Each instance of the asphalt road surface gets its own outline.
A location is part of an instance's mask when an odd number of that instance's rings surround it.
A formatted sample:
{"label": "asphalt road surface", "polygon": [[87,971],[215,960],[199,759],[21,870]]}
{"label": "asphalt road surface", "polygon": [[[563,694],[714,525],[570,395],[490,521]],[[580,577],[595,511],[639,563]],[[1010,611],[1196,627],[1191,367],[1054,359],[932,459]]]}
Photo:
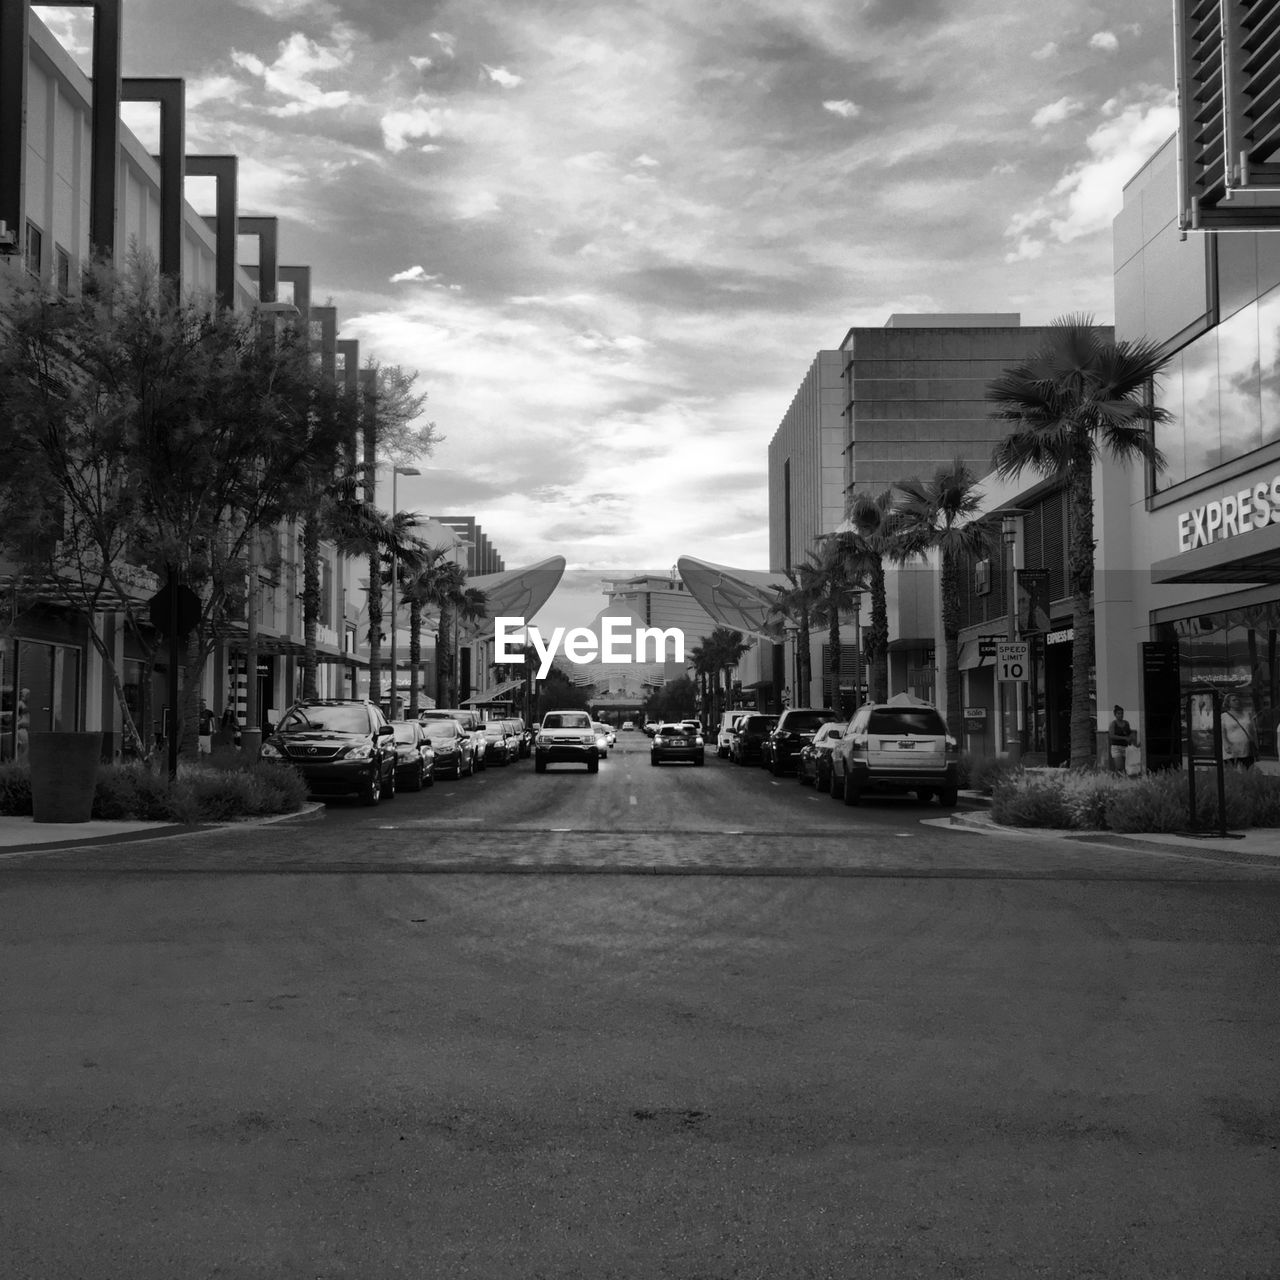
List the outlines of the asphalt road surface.
{"label": "asphalt road surface", "polygon": [[1124,1277],[1280,1277],[1280,878],[1272,868],[1160,849],[966,833],[921,824],[943,811],[891,799],[851,809],[752,767],[649,767],[646,740],[634,734],[593,775],[565,766],[537,776],[528,760],[369,808],[334,803],[319,822],[0,858],[0,1274],[5,1280],[378,1277],[699,1277]]}

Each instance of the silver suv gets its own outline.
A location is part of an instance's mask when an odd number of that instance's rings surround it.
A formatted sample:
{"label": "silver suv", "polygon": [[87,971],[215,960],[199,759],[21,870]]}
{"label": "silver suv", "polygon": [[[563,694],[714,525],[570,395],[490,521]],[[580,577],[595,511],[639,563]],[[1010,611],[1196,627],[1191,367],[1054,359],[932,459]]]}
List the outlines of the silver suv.
{"label": "silver suv", "polygon": [[957,803],[959,760],[958,742],[948,733],[946,724],[936,707],[923,703],[907,705],[892,703],[866,704],[856,712],[842,738],[834,745],[831,758],[831,795],[848,805],[857,805],[866,791],[913,792],[925,803],[936,794],[942,806],[952,807]]}

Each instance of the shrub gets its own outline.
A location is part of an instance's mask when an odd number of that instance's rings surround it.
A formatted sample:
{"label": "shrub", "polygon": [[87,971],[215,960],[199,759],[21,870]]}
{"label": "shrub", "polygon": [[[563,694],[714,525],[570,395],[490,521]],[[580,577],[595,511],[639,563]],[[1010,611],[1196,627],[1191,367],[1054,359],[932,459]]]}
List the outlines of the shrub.
{"label": "shrub", "polygon": [[996,783],[993,790],[992,814],[996,821],[1009,826],[1067,828],[1073,825],[1071,812],[1064,795],[1062,781],[1059,777],[1019,772],[1010,774]]}
{"label": "shrub", "polygon": [[1188,794],[1185,774],[1180,770],[1169,770],[1144,775],[1116,787],[1106,799],[1105,826],[1118,833],[1137,832],[1171,833],[1185,830],[1188,825]]}
{"label": "shrub", "polygon": [[969,788],[993,795],[995,787],[1005,779],[1021,773],[1022,767],[1020,763],[1012,761],[1006,756],[987,756],[969,757]]}
{"label": "shrub", "polygon": [[0,814],[10,816],[31,816],[33,811],[29,771],[28,765],[16,763],[8,763],[0,766]]}

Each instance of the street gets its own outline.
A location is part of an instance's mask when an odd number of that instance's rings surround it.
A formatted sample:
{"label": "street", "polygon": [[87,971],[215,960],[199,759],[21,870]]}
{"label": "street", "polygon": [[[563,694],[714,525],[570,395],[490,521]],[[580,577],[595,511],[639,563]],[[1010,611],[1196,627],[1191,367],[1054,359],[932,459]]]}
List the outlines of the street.
{"label": "street", "polygon": [[889,798],[852,810],[785,779],[720,761],[650,768],[646,738],[623,734],[596,776],[562,765],[538,777],[527,760],[368,808],[335,802],[320,820],[0,859],[0,940],[4,961],[0,1273],[15,1280],[205,1277],[700,1277],[1259,1277],[1280,1275],[1279,876],[1274,868],[1133,846],[969,833],[921,823],[945,812]]}

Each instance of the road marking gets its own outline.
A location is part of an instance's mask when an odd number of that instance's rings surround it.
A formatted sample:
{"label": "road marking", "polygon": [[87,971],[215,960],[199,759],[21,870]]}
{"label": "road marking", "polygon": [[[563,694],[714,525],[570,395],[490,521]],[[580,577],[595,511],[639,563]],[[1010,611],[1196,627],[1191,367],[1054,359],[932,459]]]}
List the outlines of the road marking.
{"label": "road marking", "polygon": [[629,803],[631,806],[635,806],[638,804],[637,797],[632,794],[629,798]]}
{"label": "road marking", "polygon": [[572,832],[573,828],[550,828],[549,831],[555,833],[565,833]]}

